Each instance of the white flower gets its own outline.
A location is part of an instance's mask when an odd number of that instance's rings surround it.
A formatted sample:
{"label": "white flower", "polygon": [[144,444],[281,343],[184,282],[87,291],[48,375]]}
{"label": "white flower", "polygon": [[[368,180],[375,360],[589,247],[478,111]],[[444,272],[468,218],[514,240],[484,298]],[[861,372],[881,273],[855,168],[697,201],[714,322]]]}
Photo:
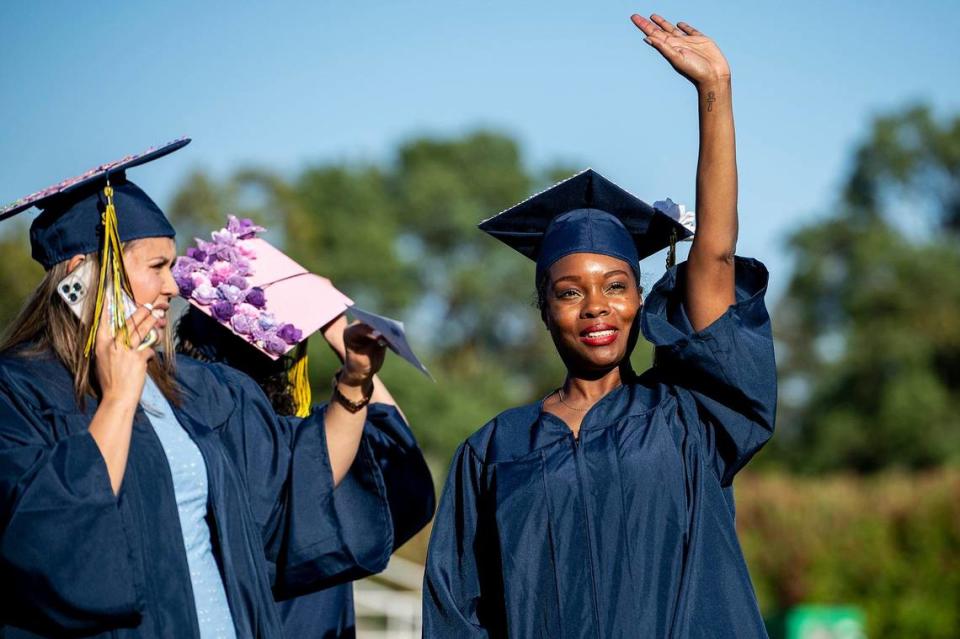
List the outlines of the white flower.
{"label": "white flower", "polygon": [[[678,222],[693,234],[696,230],[696,223],[695,212],[686,210],[686,205],[675,203],[668,197],[666,200],[656,201],[653,206],[657,210]],[[687,241],[693,238],[686,238]]]}

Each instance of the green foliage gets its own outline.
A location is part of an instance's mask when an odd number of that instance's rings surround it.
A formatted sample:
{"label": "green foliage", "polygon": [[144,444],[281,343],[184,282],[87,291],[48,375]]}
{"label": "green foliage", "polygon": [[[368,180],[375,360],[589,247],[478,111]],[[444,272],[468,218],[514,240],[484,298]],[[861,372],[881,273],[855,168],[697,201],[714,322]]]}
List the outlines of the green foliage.
{"label": "green foliage", "polygon": [[43,268],[31,258],[29,248],[23,240],[28,234],[25,224],[14,221],[5,223],[10,226],[0,238],[0,253],[3,257],[2,268],[0,268],[0,290],[4,291],[3,301],[0,305],[0,325],[5,329],[16,315],[23,303],[33,291],[43,275]]}
{"label": "green foliage", "polygon": [[877,119],[871,136],[859,151],[838,212],[793,234],[790,245],[797,260],[793,276],[776,316],[783,393],[778,435],[763,459],[783,461],[801,471],[846,469],[870,472],[893,466],[924,468],[960,461],[960,417],[955,409],[960,401],[960,254],[956,208],[960,202],[960,117],[940,126],[924,108]]}
{"label": "green foliage", "polygon": [[743,473],[736,482],[738,533],[765,616],[770,616],[799,604],[856,605],[865,611],[869,637],[909,637],[913,639],[953,639],[960,625],[960,492],[960,472],[952,469],[922,474],[881,474],[868,478],[849,476],[799,478],[776,474]]}

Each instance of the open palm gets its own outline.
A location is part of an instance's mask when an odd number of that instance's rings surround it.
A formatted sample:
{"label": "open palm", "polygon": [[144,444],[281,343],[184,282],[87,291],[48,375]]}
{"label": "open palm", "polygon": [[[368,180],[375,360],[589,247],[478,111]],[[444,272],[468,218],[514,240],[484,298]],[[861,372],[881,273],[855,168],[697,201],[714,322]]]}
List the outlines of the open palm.
{"label": "open palm", "polygon": [[633,22],[646,36],[645,41],[659,51],[675,70],[697,86],[730,77],[730,70],[726,59],[714,41],[687,23],[679,22],[676,26],[657,14],[651,15],[650,21],[636,14],[630,17]]}

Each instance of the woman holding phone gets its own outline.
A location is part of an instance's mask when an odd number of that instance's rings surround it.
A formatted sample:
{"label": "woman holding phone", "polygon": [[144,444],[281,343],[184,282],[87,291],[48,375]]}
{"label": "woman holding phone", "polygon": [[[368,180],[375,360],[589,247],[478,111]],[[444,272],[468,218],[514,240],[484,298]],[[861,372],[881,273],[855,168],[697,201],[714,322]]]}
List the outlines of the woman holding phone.
{"label": "woman holding phone", "polygon": [[[178,290],[170,269],[176,256],[173,228],[149,195],[126,178],[128,170],[179,149],[190,141],[186,139],[103,166],[0,209],[0,220],[35,206],[42,210],[31,226],[32,253],[47,273],[5,335],[0,350],[0,554],[4,592],[0,633],[5,637],[281,637],[283,632],[273,593],[307,592],[323,587],[331,576],[381,570],[393,548],[365,522],[389,528],[391,519],[380,470],[369,458],[350,465],[354,485],[346,499],[335,499],[328,449],[353,445],[370,420],[396,418],[367,410],[370,382],[384,359],[384,347],[374,338],[349,342],[336,393],[344,398],[303,419],[296,427],[278,417],[260,388],[245,375],[226,366],[173,356],[167,312]],[[61,289],[72,273],[89,261],[99,276],[75,289],[77,300]],[[136,311],[125,319],[121,291],[132,299]]]}

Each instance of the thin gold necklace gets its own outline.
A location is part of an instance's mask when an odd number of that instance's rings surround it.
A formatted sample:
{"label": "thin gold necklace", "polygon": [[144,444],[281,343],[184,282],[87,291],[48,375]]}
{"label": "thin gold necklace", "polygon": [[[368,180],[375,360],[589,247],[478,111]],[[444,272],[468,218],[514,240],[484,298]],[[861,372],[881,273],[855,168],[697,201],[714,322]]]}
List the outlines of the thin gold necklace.
{"label": "thin gold necklace", "polygon": [[556,390],[560,401],[563,405],[572,410],[579,412],[587,412],[590,408],[578,408],[571,405],[567,403],[564,399],[563,395],[562,386]]}

